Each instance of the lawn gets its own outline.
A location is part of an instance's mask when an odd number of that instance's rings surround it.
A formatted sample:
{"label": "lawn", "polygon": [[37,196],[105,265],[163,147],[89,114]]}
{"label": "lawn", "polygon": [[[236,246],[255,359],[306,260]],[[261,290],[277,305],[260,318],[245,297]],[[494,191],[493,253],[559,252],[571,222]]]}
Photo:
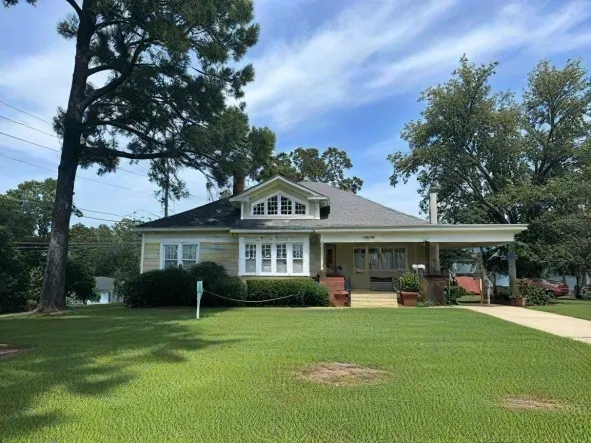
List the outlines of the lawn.
{"label": "lawn", "polygon": [[[35,350],[0,362],[0,441],[5,442],[449,442],[528,442],[591,441],[591,354],[589,345],[553,336],[465,310],[449,308],[351,309],[248,308],[205,312],[205,317],[197,322],[191,309],[128,310],[118,306],[82,308],[70,314],[50,317],[0,318],[0,342],[30,344]],[[326,385],[303,379],[299,372],[314,362],[347,362],[388,372],[375,384],[343,386]],[[510,409],[503,405],[504,398],[526,395],[553,400],[562,406],[556,410]]]}
{"label": "lawn", "polygon": [[562,297],[552,301],[551,304],[543,306],[538,306],[530,307],[533,309],[579,318],[587,320],[591,320],[591,300],[579,300],[572,297]]}

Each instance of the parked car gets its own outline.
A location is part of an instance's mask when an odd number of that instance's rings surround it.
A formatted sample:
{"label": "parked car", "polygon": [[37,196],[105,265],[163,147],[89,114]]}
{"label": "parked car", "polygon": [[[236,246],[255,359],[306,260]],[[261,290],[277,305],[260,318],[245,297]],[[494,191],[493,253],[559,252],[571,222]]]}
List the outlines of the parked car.
{"label": "parked car", "polygon": [[569,294],[569,287],[564,283],[556,281],[549,281],[545,279],[539,278],[533,278],[531,279],[523,279],[522,282],[526,284],[541,288],[545,290],[550,295],[554,297],[560,297],[565,296]]}

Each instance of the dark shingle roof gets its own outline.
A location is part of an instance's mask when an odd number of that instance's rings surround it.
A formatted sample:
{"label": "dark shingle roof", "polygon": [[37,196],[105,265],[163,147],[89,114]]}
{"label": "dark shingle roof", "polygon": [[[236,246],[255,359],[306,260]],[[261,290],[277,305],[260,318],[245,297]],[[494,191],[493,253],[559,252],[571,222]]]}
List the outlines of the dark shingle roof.
{"label": "dark shingle roof", "polygon": [[229,228],[235,221],[240,219],[240,209],[235,207],[229,202],[228,197],[181,213],[139,225],[138,228],[184,228],[188,227],[205,228]]}
{"label": "dark shingle roof", "polygon": [[341,190],[324,183],[305,181],[299,184],[330,199],[330,206],[321,209],[321,219],[256,219],[240,220],[240,211],[234,208],[228,200],[224,199],[178,214],[141,225],[138,228],[215,227],[234,229],[287,229],[292,230],[296,229],[309,230],[316,228],[352,228],[402,226],[426,224],[425,220],[397,211],[349,192]]}

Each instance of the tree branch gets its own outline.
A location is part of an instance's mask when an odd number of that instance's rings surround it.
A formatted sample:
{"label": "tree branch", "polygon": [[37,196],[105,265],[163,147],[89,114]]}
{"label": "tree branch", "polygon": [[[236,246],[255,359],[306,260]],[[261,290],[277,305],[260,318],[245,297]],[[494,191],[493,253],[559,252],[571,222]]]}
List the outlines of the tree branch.
{"label": "tree branch", "polygon": [[82,20],[83,16],[83,12],[82,10],[76,2],[75,0],[66,0],[66,2],[70,4],[70,6],[74,9],[77,14],[79,19]]}
{"label": "tree branch", "polygon": [[170,150],[153,153],[132,153],[113,149],[105,148],[89,148],[88,151],[91,154],[110,155],[125,158],[137,160],[147,160],[163,158],[176,158],[183,157],[183,153],[177,150],[171,151]]}
{"label": "tree branch", "polygon": [[108,65],[102,65],[91,68],[88,69],[88,77],[89,77],[99,72],[101,72],[107,70],[114,70],[116,69],[115,65],[111,64],[106,64]]}

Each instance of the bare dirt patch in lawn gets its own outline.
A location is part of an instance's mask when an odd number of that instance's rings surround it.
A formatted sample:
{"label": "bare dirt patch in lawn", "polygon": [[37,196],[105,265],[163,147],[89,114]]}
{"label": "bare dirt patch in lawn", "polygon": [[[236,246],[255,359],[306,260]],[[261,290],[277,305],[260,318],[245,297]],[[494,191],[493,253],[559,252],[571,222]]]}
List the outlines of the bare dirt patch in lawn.
{"label": "bare dirt patch in lawn", "polygon": [[562,404],[555,400],[541,397],[536,397],[524,395],[525,396],[515,396],[505,397],[503,401],[505,408],[519,410],[556,410],[565,408]]}
{"label": "bare dirt patch in lawn", "polygon": [[5,344],[0,344],[0,360],[3,360],[8,358],[13,357],[23,352],[25,352],[29,350],[27,347],[17,346]]}
{"label": "bare dirt patch in lawn", "polygon": [[304,369],[300,372],[300,376],[306,380],[333,386],[351,386],[375,383],[388,379],[391,375],[386,371],[370,368],[348,363],[332,362],[318,363]]}

